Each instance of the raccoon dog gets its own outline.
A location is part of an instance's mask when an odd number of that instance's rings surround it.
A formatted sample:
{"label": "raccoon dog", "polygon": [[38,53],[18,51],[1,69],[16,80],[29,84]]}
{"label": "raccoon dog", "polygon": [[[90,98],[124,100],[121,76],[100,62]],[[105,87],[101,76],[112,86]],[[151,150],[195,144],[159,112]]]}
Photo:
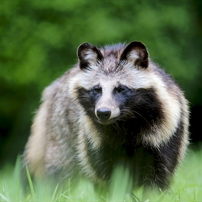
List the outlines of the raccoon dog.
{"label": "raccoon dog", "polygon": [[96,182],[109,182],[113,169],[121,162],[129,168],[134,185],[156,187],[163,189],[167,187],[176,168],[185,155],[188,142],[188,124],[189,115],[187,102],[181,90],[171,77],[150,60],[147,49],[143,43],[135,41],[127,45],[121,44],[106,46],[100,49],[87,43],[81,44],[78,49],[79,62],[71,69],[45,89],[42,99],[42,103],[33,122],[31,134],[24,153],[24,162],[28,167],[32,176],[37,177],[54,178],[60,181],[79,174],[86,176]]}

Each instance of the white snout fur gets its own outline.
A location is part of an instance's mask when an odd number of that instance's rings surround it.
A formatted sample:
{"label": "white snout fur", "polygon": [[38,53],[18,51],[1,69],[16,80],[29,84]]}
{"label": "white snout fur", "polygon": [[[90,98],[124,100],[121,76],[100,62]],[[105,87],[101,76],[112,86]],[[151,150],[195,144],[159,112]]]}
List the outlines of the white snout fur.
{"label": "white snout fur", "polygon": [[106,85],[106,87],[103,83],[102,88],[102,95],[101,97],[98,101],[95,107],[95,114],[98,119],[97,112],[97,110],[100,109],[109,109],[111,111],[111,115],[109,119],[110,121],[110,119],[118,117],[120,114],[120,109],[117,102],[116,101],[113,96],[112,92],[114,88],[114,85]]}

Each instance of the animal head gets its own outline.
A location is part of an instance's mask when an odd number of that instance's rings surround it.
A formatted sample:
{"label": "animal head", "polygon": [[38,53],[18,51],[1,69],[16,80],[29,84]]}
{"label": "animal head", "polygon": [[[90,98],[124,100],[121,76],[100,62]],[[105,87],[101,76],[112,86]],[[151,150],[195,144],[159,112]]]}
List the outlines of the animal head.
{"label": "animal head", "polygon": [[[110,124],[119,121],[127,121],[132,118],[136,118],[148,124],[149,120],[160,114],[159,110],[161,106],[152,87],[152,83],[149,68],[149,57],[145,44],[135,41],[125,46],[124,44],[120,44],[112,46],[107,46],[102,49],[100,49],[87,43],[81,44],[78,49],[79,66],[82,71],[83,76],[79,82],[80,86],[78,88],[78,97],[81,104],[90,117],[101,124]],[[151,113],[150,117],[146,117],[148,113],[156,110],[155,115]]]}

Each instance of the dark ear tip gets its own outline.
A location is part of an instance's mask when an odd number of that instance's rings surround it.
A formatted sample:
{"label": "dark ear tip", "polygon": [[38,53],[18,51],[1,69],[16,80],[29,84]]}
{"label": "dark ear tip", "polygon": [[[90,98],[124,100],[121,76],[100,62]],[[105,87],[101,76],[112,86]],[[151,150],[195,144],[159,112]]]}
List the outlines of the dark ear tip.
{"label": "dark ear tip", "polygon": [[90,48],[92,46],[86,42],[81,44],[80,44],[78,48],[77,49],[77,55],[79,58],[83,57],[81,56],[83,51],[86,49]]}
{"label": "dark ear tip", "polygon": [[89,43],[85,42],[86,43],[83,43],[79,46],[89,47],[91,45]]}
{"label": "dark ear tip", "polygon": [[86,42],[81,44],[80,44],[78,48],[78,51],[84,49],[91,47],[91,45]]}
{"label": "dark ear tip", "polygon": [[131,42],[128,46],[140,48],[147,49],[145,44],[140,41],[134,41],[132,42]]}

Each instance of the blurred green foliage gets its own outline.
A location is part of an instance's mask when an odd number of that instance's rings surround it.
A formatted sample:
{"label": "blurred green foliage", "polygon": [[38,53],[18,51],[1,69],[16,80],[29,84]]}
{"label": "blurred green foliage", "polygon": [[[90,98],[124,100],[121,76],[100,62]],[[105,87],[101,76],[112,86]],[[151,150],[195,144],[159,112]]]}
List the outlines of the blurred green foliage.
{"label": "blurred green foliage", "polygon": [[146,44],[153,60],[159,64],[176,79],[185,92],[192,105],[202,104],[202,88],[201,84],[202,74],[200,68],[201,59],[200,52],[202,45],[202,31],[201,27],[202,19],[201,12],[202,8],[202,4],[196,0],[157,1],[142,0],[144,1],[105,0],[101,1],[85,0],[48,0],[26,1],[18,0],[10,1],[2,0],[0,3],[0,89],[1,93],[0,108],[0,160],[6,160],[9,156],[16,155],[23,150],[24,145],[29,133],[33,112],[38,108],[41,92],[44,87],[61,75],[70,67],[77,62],[76,54],[76,50],[79,44],[86,42],[100,46],[120,42],[129,42],[135,40],[140,40]]}

